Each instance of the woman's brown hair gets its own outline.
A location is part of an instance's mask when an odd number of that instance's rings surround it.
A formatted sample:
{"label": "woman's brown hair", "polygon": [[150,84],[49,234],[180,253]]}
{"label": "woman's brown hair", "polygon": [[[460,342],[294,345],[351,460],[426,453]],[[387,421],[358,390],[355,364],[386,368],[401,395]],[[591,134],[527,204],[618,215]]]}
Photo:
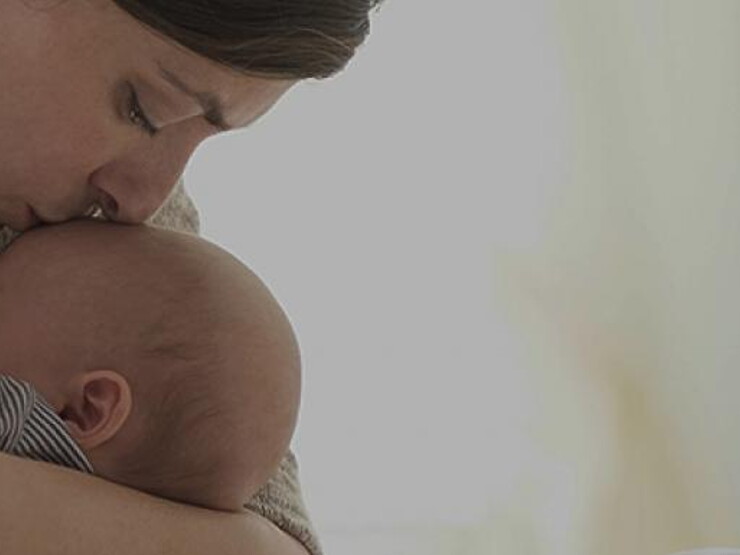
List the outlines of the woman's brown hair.
{"label": "woman's brown hair", "polygon": [[369,13],[381,0],[113,0],[118,6],[143,23],[196,53],[243,73],[270,77],[300,79],[328,77],[341,70],[352,57],[369,32]]}

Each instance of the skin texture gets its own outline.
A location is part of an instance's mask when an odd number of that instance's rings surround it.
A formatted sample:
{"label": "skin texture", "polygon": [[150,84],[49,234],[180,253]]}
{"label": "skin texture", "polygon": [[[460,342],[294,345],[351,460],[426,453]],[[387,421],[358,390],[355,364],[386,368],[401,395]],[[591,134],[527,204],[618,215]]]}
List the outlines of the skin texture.
{"label": "skin texture", "polygon": [[[125,472],[141,460],[152,460],[157,471],[171,463],[158,459],[157,444],[144,441],[157,428],[181,438],[175,470],[186,471],[180,460],[208,460],[208,470],[202,478],[152,480],[142,476],[141,488],[156,483],[153,493],[217,510],[240,511],[245,501],[274,474],[289,445],[296,421],[300,394],[300,365],[297,345],[290,326],[278,304],[259,279],[230,254],[200,238],[156,228],[90,221],[79,221],[36,229],[21,236],[0,260],[0,367],[4,372],[32,383],[55,409],[100,476],[137,488]],[[187,389],[197,398],[207,398],[208,418],[204,418],[189,396],[175,414],[161,417],[157,409],[169,395]],[[145,356],[145,351],[177,344],[176,356]]]}
{"label": "skin texture", "polygon": [[[233,128],[245,127],[268,110],[296,81],[241,75],[193,53],[154,33],[108,0],[6,0],[0,7],[0,222],[20,231],[39,223],[28,207],[44,222],[59,222],[84,214],[95,204],[100,205],[111,220],[128,223],[142,222],[160,206],[181,175],[189,158],[200,143],[220,131],[204,118],[203,108],[160,76],[160,66],[174,73],[192,89],[215,93],[222,98],[226,120]],[[130,86],[134,88],[143,111],[158,131],[153,137],[147,132],[140,116],[130,117]]]}

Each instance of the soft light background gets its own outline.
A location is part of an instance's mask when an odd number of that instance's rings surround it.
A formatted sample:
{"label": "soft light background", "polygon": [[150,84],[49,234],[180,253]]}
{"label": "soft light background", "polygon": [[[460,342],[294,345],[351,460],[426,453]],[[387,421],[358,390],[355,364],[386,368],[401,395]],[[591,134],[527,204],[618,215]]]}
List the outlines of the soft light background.
{"label": "soft light background", "polygon": [[527,0],[444,2],[389,0],[375,16],[372,36],[347,71],[330,81],[301,84],[253,128],[213,139],[201,147],[185,173],[186,183],[202,212],[204,234],[237,254],[266,281],[291,316],[303,348],[305,385],[301,418],[295,441],[306,499],[329,555],[449,555],[655,555],[713,545],[740,546],[739,294],[740,168],[740,2],[713,0]]}

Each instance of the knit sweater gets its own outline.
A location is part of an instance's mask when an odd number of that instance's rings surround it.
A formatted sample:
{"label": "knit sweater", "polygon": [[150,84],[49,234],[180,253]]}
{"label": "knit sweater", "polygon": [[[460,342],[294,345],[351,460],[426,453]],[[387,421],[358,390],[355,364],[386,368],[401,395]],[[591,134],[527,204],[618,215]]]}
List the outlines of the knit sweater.
{"label": "knit sweater", "polygon": [[[313,555],[322,555],[322,549],[307,512],[302,496],[298,474],[298,465],[293,452],[289,451],[281,463],[277,473],[244,507],[263,516],[301,543]],[[200,233],[200,224],[197,210],[185,190],[181,179],[168,199],[147,224],[182,232],[196,234]],[[0,252],[4,251],[7,247],[19,234],[6,227],[0,227]]]}

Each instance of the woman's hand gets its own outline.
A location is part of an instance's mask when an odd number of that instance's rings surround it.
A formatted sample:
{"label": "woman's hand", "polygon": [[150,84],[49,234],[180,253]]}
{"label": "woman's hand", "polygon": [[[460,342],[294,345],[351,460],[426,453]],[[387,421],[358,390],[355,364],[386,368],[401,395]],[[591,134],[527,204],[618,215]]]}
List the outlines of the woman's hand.
{"label": "woman's hand", "polygon": [[0,453],[0,543],[3,555],[98,555],[102,553],[109,555],[156,555],[175,554],[182,555],[210,553],[221,555],[307,555],[307,551],[296,541],[267,520],[251,512],[225,513],[179,504],[66,468]]}

